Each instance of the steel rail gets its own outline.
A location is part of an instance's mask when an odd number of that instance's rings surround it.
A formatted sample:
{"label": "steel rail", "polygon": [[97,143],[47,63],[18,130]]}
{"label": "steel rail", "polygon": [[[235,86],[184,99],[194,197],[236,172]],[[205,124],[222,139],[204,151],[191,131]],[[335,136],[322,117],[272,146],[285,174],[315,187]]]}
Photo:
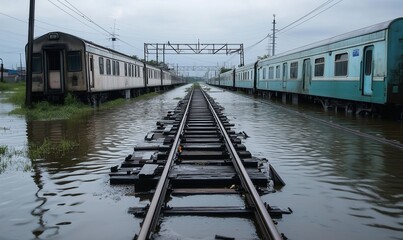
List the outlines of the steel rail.
{"label": "steel rail", "polygon": [[150,238],[150,234],[154,231],[157,224],[163,203],[164,202],[169,183],[168,176],[171,168],[174,162],[174,158],[176,154],[181,134],[182,134],[189,111],[190,105],[193,95],[193,89],[190,94],[188,102],[184,113],[169,154],[163,171],[159,180],[154,194],[150,204],[146,215],[142,223],[141,228],[139,234],[135,238],[138,240],[145,240]]}
{"label": "steel rail", "polygon": [[273,240],[281,240],[283,239],[278,231],[264,204],[259,195],[242,162],[235,148],[232,143],[230,138],[225,129],[215,110],[209,100],[204,91],[202,89],[202,92],[215,119],[221,131],[227,146],[232,156],[232,160],[237,171],[243,187],[247,192],[248,204],[256,209],[255,214],[261,231],[265,238]]}

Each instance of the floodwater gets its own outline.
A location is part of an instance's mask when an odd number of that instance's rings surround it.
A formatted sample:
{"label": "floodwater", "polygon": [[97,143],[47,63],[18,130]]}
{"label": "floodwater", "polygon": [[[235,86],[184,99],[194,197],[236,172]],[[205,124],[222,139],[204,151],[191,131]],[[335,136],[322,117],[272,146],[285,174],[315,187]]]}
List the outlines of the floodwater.
{"label": "floodwater", "polygon": [[[268,159],[287,184],[275,193],[264,195],[262,199],[272,205],[284,208],[291,207],[293,214],[283,216],[278,225],[279,230],[290,239],[403,239],[403,148],[399,147],[403,142],[403,122],[347,116],[332,112],[324,113],[318,108],[304,105],[296,106],[249,98],[211,87],[210,95],[225,108],[224,112],[235,126],[235,131],[245,131],[250,137],[242,141],[254,156]],[[11,104],[0,103],[0,145],[19,153],[8,159],[1,159],[9,164],[0,167],[0,239],[131,239],[138,232],[141,220],[128,213],[130,207],[146,206],[148,200],[134,196],[132,185],[119,186],[109,185],[109,167],[119,164],[127,155],[132,153],[133,146],[144,144],[144,137],[167,112],[176,106],[178,99],[186,95],[186,85],[147,100],[129,101],[122,106],[111,110],[95,111],[91,115],[72,120],[40,121],[30,121],[6,114],[14,108]],[[207,219],[198,227],[205,229],[193,237],[197,239],[204,238],[200,233],[215,232],[225,236],[229,233],[221,227],[225,220],[236,226],[235,231],[239,239],[256,238],[256,233],[250,230],[253,225],[248,219]],[[80,144],[73,151],[60,155],[50,154],[42,159],[30,159],[26,153],[30,151],[29,145],[42,142],[45,137],[56,144],[64,138]],[[162,222],[160,239],[164,239],[164,233],[171,233],[171,239],[178,239],[192,231],[191,225],[192,217],[172,217]],[[178,198],[172,200],[174,204],[186,204],[197,201],[208,205],[209,199],[194,199]],[[394,140],[397,144],[389,144],[381,139]],[[240,202],[234,199],[222,199],[223,202]],[[357,130],[352,132],[343,128]]]}

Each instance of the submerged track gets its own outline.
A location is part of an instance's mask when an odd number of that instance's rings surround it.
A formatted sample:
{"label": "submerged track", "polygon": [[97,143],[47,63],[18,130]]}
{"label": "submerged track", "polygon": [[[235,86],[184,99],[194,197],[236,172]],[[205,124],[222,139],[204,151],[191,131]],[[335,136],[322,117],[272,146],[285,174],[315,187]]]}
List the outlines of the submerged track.
{"label": "submerged track", "polygon": [[[141,228],[135,239],[150,239],[156,233],[162,216],[178,215],[185,216],[221,216],[243,217],[247,216],[253,220],[259,237],[263,239],[282,239],[282,235],[278,231],[270,215],[273,211],[268,204],[263,203],[258,192],[259,188],[267,188],[268,177],[258,169],[259,160],[252,157],[235,133],[231,128],[232,124],[228,123],[227,119],[221,112],[222,108],[217,104],[199,88],[195,88],[182,100],[175,113],[163,123],[158,123],[164,126],[160,134],[166,134],[164,142],[169,148],[161,146],[155,148],[161,153],[149,163],[137,159],[130,155],[122,166],[124,173],[111,173],[111,183],[124,182],[135,182],[136,189],[155,189],[151,202],[146,208],[131,208],[131,212],[138,216],[144,216]],[[241,206],[215,206],[172,207],[167,204],[172,195],[191,195],[209,194],[222,195],[237,194],[245,203]],[[126,170],[135,166],[140,166],[138,171]],[[216,235],[219,240],[224,237]],[[167,151],[161,154],[162,149]],[[119,172],[115,169],[111,172]],[[152,136],[147,136],[152,140]]]}
{"label": "submerged track", "polygon": [[[274,224],[269,214],[245,168],[227,132],[223,123],[206,96],[200,89],[195,89],[190,96],[182,119],[167,159],[165,166],[139,233],[136,239],[149,239],[156,227],[164,204],[170,183],[169,173],[174,171],[175,161],[185,164],[186,160],[195,160],[190,156],[197,154],[191,152],[192,145],[197,148],[199,146],[205,150],[211,148],[206,153],[211,155],[215,154],[214,148],[217,144],[212,142],[201,145],[197,140],[205,140],[211,137],[219,139],[221,142],[218,144],[224,144],[233,168],[239,177],[246,199],[246,204],[248,208],[252,212],[259,227],[262,235],[266,239],[282,239]],[[210,211],[216,212],[218,209],[202,209],[198,208],[197,211],[204,211],[205,215]],[[181,210],[183,214],[189,214],[196,209]],[[206,135],[207,131],[211,133]]]}

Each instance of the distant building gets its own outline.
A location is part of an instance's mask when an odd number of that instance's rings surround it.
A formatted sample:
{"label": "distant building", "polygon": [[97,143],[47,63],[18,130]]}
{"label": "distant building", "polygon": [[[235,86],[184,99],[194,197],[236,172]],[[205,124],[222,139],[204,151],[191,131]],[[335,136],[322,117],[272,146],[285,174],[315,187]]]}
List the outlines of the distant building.
{"label": "distant building", "polygon": [[25,81],[25,78],[26,72],[25,68],[17,68],[17,70],[11,69],[3,69],[3,78],[5,82],[18,82]]}

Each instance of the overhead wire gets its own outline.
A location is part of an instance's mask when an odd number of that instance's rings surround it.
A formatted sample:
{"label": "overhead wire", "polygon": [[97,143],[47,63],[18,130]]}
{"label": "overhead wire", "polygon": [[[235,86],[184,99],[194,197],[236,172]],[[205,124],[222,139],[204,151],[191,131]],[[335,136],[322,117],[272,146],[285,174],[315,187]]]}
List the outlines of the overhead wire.
{"label": "overhead wire", "polygon": [[[115,36],[117,35],[109,31],[93,20],[79,9],[70,2],[68,0],[64,0],[64,2],[60,1],[62,0],[57,0],[58,3],[59,1],[59,5],[52,1],[53,0],[48,0],[48,1],[61,10],[83,24],[95,30],[100,33],[104,34],[106,33],[110,38],[114,38],[127,45],[137,50],[143,51],[143,49],[138,48],[126,41],[121,38],[119,38]],[[75,16],[72,14],[74,14],[82,18],[88,22],[96,26],[98,28],[95,28],[91,26]],[[66,10],[64,9],[68,9],[68,11]]]}
{"label": "overhead wire", "polygon": [[277,31],[278,32],[280,32],[297,23],[311,14],[327,5],[336,0],[328,0],[324,3],[323,3],[319,6],[309,12],[303,16],[294,21],[282,28]]}
{"label": "overhead wire", "polygon": [[56,7],[70,16],[83,24],[88,27],[99,32],[100,32],[100,31],[96,29],[84,22],[79,19],[78,18],[74,16],[70,13],[63,9],[55,3],[50,0],[47,1],[49,2]]}
{"label": "overhead wire", "polygon": [[[288,31],[304,23],[333,7],[337,4],[344,0],[339,0],[335,3],[331,5],[330,5],[332,3],[337,0],[328,0],[323,3],[309,12],[282,28],[276,31],[276,34],[280,34]],[[272,34],[268,33],[267,35],[257,42],[245,48],[244,47],[244,51],[248,51],[255,47],[265,40],[270,37],[272,37]],[[225,62],[229,62],[230,60],[234,58],[235,54],[234,54]],[[309,16],[315,13],[317,14],[310,17]],[[328,6],[329,4],[330,6],[324,9],[323,8],[327,6]],[[323,10],[317,13],[316,13],[318,10]]]}
{"label": "overhead wire", "polygon": [[111,33],[107,30],[98,24],[86,15],[76,8],[76,7],[66,0],[65,0],[71,7],[68,6],[60,0],[57,0],[58,2],[67,8],[71,11],[83,18],[89,22],[93,24],[104,31],[110,35],[112,35],[112,33]]}
{"label": "overhead wire", "polygon": [[[285,28],[287,27],[285,27],[281,29],[276,33],[281,34],[295,28],[296,27],[297,27],[313,18],[333,7],[339,3],[343,1],[344,0],[338,0],[338,1],[327,8],[325,8],[325,9],[310,17],[299,23],[294,26],[293,26],[288,29]],[[303,19],[302,17],[301,20]],[[333,2],[332,0],[331,2]]]}

